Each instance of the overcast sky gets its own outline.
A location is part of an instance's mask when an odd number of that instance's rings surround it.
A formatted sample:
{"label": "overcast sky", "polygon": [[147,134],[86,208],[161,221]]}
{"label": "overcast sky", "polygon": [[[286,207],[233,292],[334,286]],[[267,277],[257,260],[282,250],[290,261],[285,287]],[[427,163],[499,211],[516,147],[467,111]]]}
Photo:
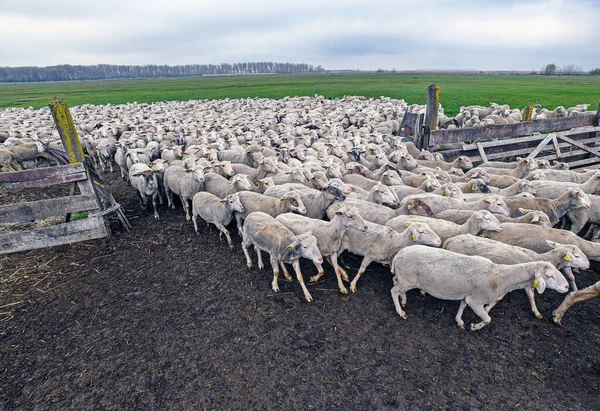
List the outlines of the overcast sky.
{"label": "overcast sky", "polygon": [[600,0],[555,0],[525,1],[503,0],[489,1],[375,0],[250,0],[244,1],[212,0],[0,0],[0,66],[75,64],[199,64],[253,61],[302,62],[322,66],[327,69],[443,69],[522,70],[538,69],[550,62],[559,66],[574,64],[587,70],[600,65]]}

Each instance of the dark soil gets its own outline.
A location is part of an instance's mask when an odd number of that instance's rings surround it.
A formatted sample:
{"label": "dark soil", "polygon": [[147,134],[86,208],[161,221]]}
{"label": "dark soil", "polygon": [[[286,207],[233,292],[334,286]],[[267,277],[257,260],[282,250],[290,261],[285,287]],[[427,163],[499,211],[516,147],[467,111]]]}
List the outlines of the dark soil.
{"label": "dark soil", "polygon": [[[234,234],[234,252],[202,223],[200,237],[186,221],[182,210],[160,209],[161,219],[155,222],[150,212],[140,212],[135,193],[113,174],[106,177],[116,199],[122,203],[134,227],[130,234],[117,229],[112,238],[0,257],[0,407],[4,409],[357,409],[598,409],[600,405],[600,299],[582,303],[567,311],[561,328],[551,321],[551,314],[565,296],[549,290],[536,300],[545,320],[534,318],[523,291],[513,292],[491,311],[493,322],[478,333],[456,328],[454,318],[459,302],[438,300],[414,290],[408,295],[407,321],[402,321],[395,312],[390,295],[392,280],[388,268],[373,264],[361,280],[356,295],[340,295],[330,267],[323,281],[309,287],[315,301],[309,304],[304,300],[299,283],[280,280],[281,293],[271,292],[271,271],[247,270],[238,237]],[[578,283],[581,288],[599,280],[596,270],[580,273]],[[469,308],[463,317],[467,323],[479,320]],[[315,273],[313,265],[303,263],[305,278]],[[346,261],[356,269],[360,261],[349,257]]]}

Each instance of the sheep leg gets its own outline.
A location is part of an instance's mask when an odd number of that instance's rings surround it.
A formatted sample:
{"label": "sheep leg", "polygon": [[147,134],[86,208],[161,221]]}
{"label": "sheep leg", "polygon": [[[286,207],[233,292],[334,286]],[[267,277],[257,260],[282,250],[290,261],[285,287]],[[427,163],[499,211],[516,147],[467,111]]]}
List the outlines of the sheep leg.
{"label": "sheep leg", "polygon": [[235,218],[239,235],[242,236],[243,220],[243,219],[239,213],[234,213]]}
{"label": "sheep leg", "polygon": [[563,269],[563,271],[569,282],[573,291],[577,291],[578,290],[573,273],[571,267],[567,267]]}
{"label": "sheep leg", "polygon": [[483,321],[475,324],[471,324],[471,330],[474,331],[480,330],[491,322],[491,318],[486,311],[483,304],[474,302],[468,301],[468,296],[465,300],[467,303],[475,313],[475,314],[479,316]]}
{"label": "sheep leg", "polygon": [[231,237],[229,232],[223,224],[219,223],[215,224],[220,231],[226,236],[228,244],[231,249],[235,249],[234,248]]}
{"label": "sheep leg", "polygon": [[190,213],[189,208],[190,210],[189,200],[186,198],[182,196],[180,196],[181,199],[183,203],[183,207],[186,214],[186,219],[188,222],[191,221]]}
{"label": "sheep leg", "polygon": [[270,256],[270,261],[273,271],[274,277],[272,281],[272,288],[274,292],[278,292],[279,290],[278,284],[279,268],[279,264],[277,260],[272,256]]}
{"label": "sheep leg", "polygon": [[459,308],[457,313],[455,317],[457,324],[461,329],[465,329],[464,322],[462,319],[462,315],[467,305],[466,301],[465,300],[461,300]]}
{"label": "sheep leg", "polygon": [[484,306],[485,311],[488,313],[489,313],[492,308],[499,302],[503,299],[501,298],[499,298],[490,304]]}
{"label": "sheep leg", "polygon": [[197,214],[193,213],[192,213],[192,219],[194,226],[195,231],[198,235],[199,234],[198,231],[197,218]]}
{"label": "sheep leg", "polygon": [[157,193],[154,193],[152,197],[152,201],[154,217],[155,219],[159,219],[159,215],[157,211]]}
{"label": "sheep leg", "polygon": [[366,270],[366,269],[372,261],[371,259],[365,256],[362,261],[361,265],[357,274],[352,281],[350,285],[350,289],[353,293],[356,292],[356,286],[357,282],[362,275],[363,275]]}
{"label": "sheep leg", "polygon": [[553,312],[554,318],[554,322],[560,325],[565,312],[573,305],[580,302],[594,298],[600,297],[600,281],[592,285],[581,290],[570,292],[560,306]]}
{"label": "sheep leg", "polygon": [[108,161],[110,168],[110,172],[112,173],[114,172],[113,167],[112,161],[109,157]]}
{"label": "sheep leg", "polygon": [[349,281],[349,279],[347,273],[339,266],[338,261],[338,254],[336,253],[332,253],[331,255],[326,257],[326,258],[330,265],[334,268],[335,272],[341,276],[344,281]]}
{"label": "sheep leg", "polygon": [[535,301],[535,296],[533,288],[529,287],[527,287],[524,289],[530,302],[531,308],[531,309],[536,317],[536,318],[541,319],[543,319],[543,317],[539,311],[538,310]]}
{"label": "sheep leg", "polygon": [[[342,278],[341,268],[338,266],[337,261],[337,253],[332,253],[331,255],[326,257],[327,261],[332,265],[336,274],[338,285],[339,288],[341,293],[346,294],[348,293],[348,291],[343,283]],[[346,281],[348,280],[347,275],[346,273]]]}
{"label": "sheep leg", "polygon": [[570,230],[572,232],[576,234],[578,234],[583,228],[587,222],[587,218],[583,219],[580,219],[573,222],[572,223]]}
{"label": "sheep leg", "polygon": [[309,281],[309,282],[314,283],[318,281],[324,274],[324,270],[321,264],[315,263],[314,264],[318,271],[318,273],[317,275],[310,278]]}
{"label": "sheep leg", "polygon": [[304,282],[302,274],[301,275],[299,260],[297,259],[292,262],[292,265],[296,274],[298,280],[303,290],[304,295],[308,303],[313,301],[313,299],[308,290]]}
{"label": "sheep leg", "polygon": [[292,281],[293,279],[286,267],[284,262],[282,261],[280,261],[280,265],[284,274],[286,280],[288,281]]}
{"label": "sheep leg", "polygon": [[244,252],[246,258],[247,266],[250,269],[252,266],[252,261],[249,253],[248,250],[251,244],[252,244],[250,239],[247,234],[244,233],[243,238],[242,244],[242,248]]}
{"label": "sheep leg", "polygon": [[257,255],[258,263],[258,267],[260,270],[264,269],[264,267],[262,259],[262,255],[261,250],[257,247],[255,247],[255,250]]}
{"label": "sheep leg", "polygon": [[400,304],[399,297],[403,294],[402,287],[399,285],[395,285],[391,290],[391,294],[396,310],[396,311],[400,316],[402,319],[406,320],[407,318],[406,314],[403,310]]}
{"label": "sheep leg", "polygon": [[174,201],[173,200],[173,191],[166,186],[165,185],[165,190],[167,198],[168,203],[168,207],[172,208],[170,209],[175,209]]}

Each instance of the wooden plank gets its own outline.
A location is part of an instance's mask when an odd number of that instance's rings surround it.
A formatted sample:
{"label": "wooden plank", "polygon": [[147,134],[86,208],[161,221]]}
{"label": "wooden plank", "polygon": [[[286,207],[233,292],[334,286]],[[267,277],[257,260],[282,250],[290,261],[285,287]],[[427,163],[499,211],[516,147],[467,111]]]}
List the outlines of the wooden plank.
{"label": "wooden plank", "polygon": [[556,134],[552,134],[552,142],[556,152],[557,156],[557,157],[561,157],[562,155],[559,144],[557,140],[557,138]]}
{"label": "wooden plank", "polygon": [[67,223],[59,224],[54,226],[31,230],[0,236],[0,255],[66,244],[100,238],[107,237],[108,234],[102,217],[98,216]]}
{"label": "wooden plank", "polygon": [[0,193],[12,191],[19,189],[26,188],[43,188],[54,185],[62,184],[79,181],[87,179],[87,175],[85,171],[74,174],[70,174],[63,176],[56,176],[49,178],[45,178],[37,180],[9,183],[0,183]]}
{"label": "wooden plank", "polygon": [[0,173],[0,182],[18,182],[31,181],[46,178],[50,178],[58,176],[63,176],[85,172],[85,166],[81,163],[76,163],[72,164],[40,168],[20,171]]}
{"label": "wooden plank", "polygon": [[529,155],[528,157],[534,158],[538,154],[544,149],[553,138],[556,138],[556,134],[552,133],[547,135],[546,136],[535,148]]}
{"label": "wooden plank", "polygon": [[[541,140],[546,137],[543,135],[535,135],[533,136],[529,136],[516,138],[512,139],[483,142],[480,143],[484,148],[497,147],[505,145],[510,145],[518,143],[533,142]],[[475,144],[462,144],[462,150],[464,151],[469,150],[473,150],[477,149],[477,145]]]}
{"label": "wooden plank", "polygon": [[600,126],[600,105],[599,103],[597,110],[597,111],[594,117],[593,126]]}
{"label": "wooden plank", "polygon": [[94,195],[82,195],[78,196],[56,198],[10,205],[0,206],[0,223],[14,223],[45,218],[57,215],[81,211],[97,209],[96,199]]}
{"label": "wooden plank", "polygon": [[489,161],[488,160],[484,149],[481,143],[476,143],[476,145],[482,161],[485,162]]}
{"label": "wooden plank", "polygon": [[55,124],[71,163],[84,162],[85,158],[82,146],[77,133],[73,120],[66,102],[57,97],[54,97],[49,104],[50,110],[52,114]]}
{"label": "wooden plank", "polygon": [[526,106],[523,111],[522,122],[527,122],[532,120],[532,116],[534,111],[534,107],[530,105],[528,106]]}
{"label": "wooden plank", "polygon": [[592,158],[585,159],[571,162],[568,163],[571,168],[579,167],[591,164],[600,163],[600,158],[596,157],[592,157]]}
{"label": "wooden plank", "polygon": [[589,127],[580,127],[564,132],[565,135],[569,137],[587,133],[600,132],[600,127],[596,126],[591,126]]}
{"label": "wooden plank", "polygon": [[597,151],[591,148],[584,145],[579,142],[572,139],[563,135],[558,135],[557,137],[568,143],[588,152],[595,155],[600,157],[600,152]]}
{"label": "wooden plank", "polygon": [[438,112],[440,99],[440,88],[436,84],[432,84],[427,88],[428,95],[427,100],[426,113],[424,125],[423,147],[418,148],[427,148],[432,145],[430,142],[430,136],[433,131],[437,129],[438,116]]}
{"label": "wooden plank", "polygon": [[491,125],[478,128],[462,128],[450,130],[440,130],[432,131],[429,138],[428,145],[433,146],[437,144],[448,143],[455,143],[467,141],[478,142],[482,142],[497,139],[504,139],[522,136],[527,136],[534,132],[548,132],[565,130],[577,127],[593,126],[594,116],[575,116],[552,119],[540,120],[504,125]]}

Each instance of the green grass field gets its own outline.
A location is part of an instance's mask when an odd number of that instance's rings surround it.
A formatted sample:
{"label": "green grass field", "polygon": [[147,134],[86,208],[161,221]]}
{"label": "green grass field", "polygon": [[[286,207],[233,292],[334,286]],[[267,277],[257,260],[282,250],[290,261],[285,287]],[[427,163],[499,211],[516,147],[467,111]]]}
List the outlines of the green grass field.
{"label": "green grass field", "polygon": [[386,96],[405,99],[409,104],[416,103],[423,104],[427,101],[425,91],[430,84],[435,83],[441,87],[441,101],[447,114],[454,116],[462,105],[476,104],[487,105],[492,102],[521,108],[529,104],[542,104],[545,108],[552,109],[560,104],[566,107],[589,102],[595,109],[600,102],[600,76],[555,77],[551,76],[465,75],[445,75],[373,73],[289,75],[193,78],[173,78],[138,80],[90,81],[39,83],[0,83],[0,108],[13,107],[30,107],[39,108],[46,105],[54,95],[61,97],[71,106],[87,103],[96,104],[175,100],[238,98],[252,97],[277,98],[288,96],[312,96],[319,94],[329,98],[337,98],[346,95],[360,95],[370,97]]}

